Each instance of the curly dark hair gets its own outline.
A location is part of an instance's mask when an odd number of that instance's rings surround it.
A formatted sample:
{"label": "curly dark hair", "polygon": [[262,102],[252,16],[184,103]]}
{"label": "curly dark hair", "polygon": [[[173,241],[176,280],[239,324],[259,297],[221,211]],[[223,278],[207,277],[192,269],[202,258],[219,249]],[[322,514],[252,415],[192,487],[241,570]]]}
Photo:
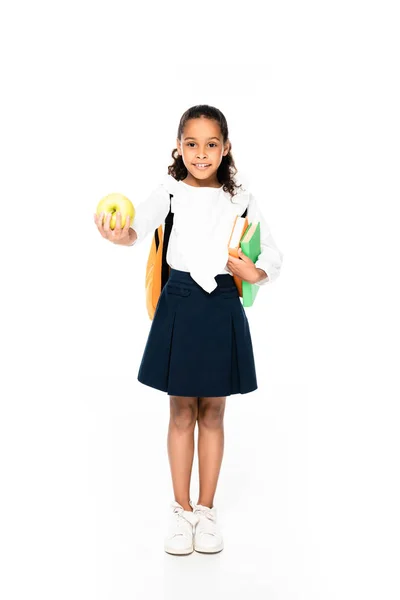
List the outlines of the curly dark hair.
{"label": "curly dark hair", "polygon": [[[224,145],[228,138],[228,127],[226,119],[222,112],[218,109],[212,106],[206,105],[195,105],[185,111],[180,120],[178,128],[177,138],[181,139],[186,122],[190,119],[205,117],[214,120],[219,123]],[[223,186],[224,191],[229,192],[232,198],[242,186],[235,181],[235,177],[237,170],[231,151],[225,156],[223,156],[221,163],[217,171],[217,176],[218,180]],[[168,174],[172,176],[177,180],[183,180],[187,175],[187,171],[182,158],[179,154],[176,147],[172,152],[172,156],[174,160],[173,164],[168,167]]]}

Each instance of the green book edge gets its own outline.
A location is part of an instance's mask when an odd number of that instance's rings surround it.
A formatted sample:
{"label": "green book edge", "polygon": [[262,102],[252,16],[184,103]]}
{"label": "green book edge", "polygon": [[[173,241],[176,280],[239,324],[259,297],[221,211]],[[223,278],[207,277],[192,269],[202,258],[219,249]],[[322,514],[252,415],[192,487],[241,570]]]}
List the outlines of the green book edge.
{"label": "green book edge", "polygon": [[[254,234],[249,242],[240,242],[240,246],[244,254],[250,258],[254,262],[256,262],[261,252],[260,233],[260,222],[258,222]],[[252,284],[246,281],[242,281],[243,301],[243,306],[248,307],[252,306],[258,293],[260,288],[257,284]],[[251,222],[242,237],[242,240],[248,231],[252,224]]]}

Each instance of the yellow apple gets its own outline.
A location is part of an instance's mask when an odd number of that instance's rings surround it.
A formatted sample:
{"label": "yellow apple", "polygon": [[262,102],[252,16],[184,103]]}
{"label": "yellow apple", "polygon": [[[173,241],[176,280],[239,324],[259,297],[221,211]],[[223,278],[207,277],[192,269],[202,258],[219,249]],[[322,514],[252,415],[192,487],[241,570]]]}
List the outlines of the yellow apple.
{"label": "yellow apple", "polygon": [[135,209],[131,201],[125,196],[119,193],[111,193],[101,199],[97,206],[96,213],[99,215],[104,212],[103,224],[108,213],[111,212],[112,216],[110,220],[110,227],[113,231],[116,225],[116,213],[118,210],[121,214],[121,227],[124,227],[128,214],[130,217],[130,225],[132,224],[135,214]]}

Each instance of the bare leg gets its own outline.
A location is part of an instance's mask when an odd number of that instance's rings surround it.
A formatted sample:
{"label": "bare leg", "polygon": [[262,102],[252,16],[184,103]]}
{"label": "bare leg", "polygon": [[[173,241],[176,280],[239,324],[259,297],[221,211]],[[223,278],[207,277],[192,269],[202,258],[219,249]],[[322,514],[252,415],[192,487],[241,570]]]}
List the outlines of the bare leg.
{"label": "bare leg", "polygon": [[223,456],[224,444],[224,426],[223,422],[224,416],[226,397],[207,397],[203,398],[199,398],[198,417],[198,443],[199,477],[200,481],[199,490],[199,497],[198,504],[212,508]]}
{"label": "bare leg", "polygon": [[194,454],[194,431],[198,414],[198,397],[170,396],[170,417],[167,446],[175,500],[182,505],[185,510],[191,511],[192,509],[189,504],[190,494],[190,483]]}

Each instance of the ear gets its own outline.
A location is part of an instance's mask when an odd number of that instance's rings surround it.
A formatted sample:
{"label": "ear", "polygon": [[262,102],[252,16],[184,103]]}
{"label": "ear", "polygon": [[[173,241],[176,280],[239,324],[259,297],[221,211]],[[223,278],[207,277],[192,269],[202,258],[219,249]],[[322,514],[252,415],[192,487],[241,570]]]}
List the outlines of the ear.
{"label": "ear", "polygon": [[223,156],[226,156],[229,152],[231,148],[231,145],[229,140],[228,138],[224,146]]}
{"label": "ear", "polygon": [[182,155],[182,148],[180,140],[177,138],[176,142],[178,151],[179,156],[180,155]]}

